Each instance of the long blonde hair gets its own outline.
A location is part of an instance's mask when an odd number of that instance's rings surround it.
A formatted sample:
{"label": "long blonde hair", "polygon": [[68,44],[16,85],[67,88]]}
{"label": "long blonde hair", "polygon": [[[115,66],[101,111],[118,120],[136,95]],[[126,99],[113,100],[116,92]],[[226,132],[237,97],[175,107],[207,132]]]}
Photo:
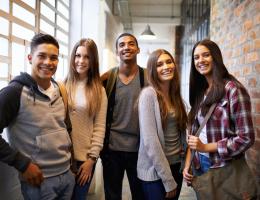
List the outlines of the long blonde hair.
{"label": "long blonde hair", "polygon": [[76,52],[78,47],[81,46],[85,47],[88,51],[89,57],[89,68],[86,73],[87,73],[87,77],[85,87],[85,96],[87,100],[87,107],[89,116],[93,116],[100,108],[101,107],[102,95],[102,86],[100,78],[99,67],[98,49],[95,43],[92,39],[88,39],[84,38],[75,44],[75,45],[72,51],[70,59],[70,66],[68,74],[65,80],[65,85],[68,92],[69,105],[72,107],[74,106],[74,102],[76,85],[79,79],[79,76],[75,68],[75,60]]}

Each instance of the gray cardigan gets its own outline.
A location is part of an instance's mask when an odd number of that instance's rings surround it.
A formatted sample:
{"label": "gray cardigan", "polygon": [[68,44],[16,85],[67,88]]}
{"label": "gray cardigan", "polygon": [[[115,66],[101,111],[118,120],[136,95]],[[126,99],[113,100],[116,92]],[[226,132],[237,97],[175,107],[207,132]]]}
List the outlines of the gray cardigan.
{"label": "gray cardigan", "polygon": [[140,134],[140,144],[138,156],[137,169],[138,178],[144,181],[153,181],[161,179],[163,184],[166,191],[167,192],[171,191],[177,187],[177,185],[172,175],[169,163],[165,155],[164,150],[165,143],[164,138],[164,134],[161,121],[159,105],[156,93],[152,87],[148,87],[143,89],[141,93],[139,98],[138,109],[139,114]]}

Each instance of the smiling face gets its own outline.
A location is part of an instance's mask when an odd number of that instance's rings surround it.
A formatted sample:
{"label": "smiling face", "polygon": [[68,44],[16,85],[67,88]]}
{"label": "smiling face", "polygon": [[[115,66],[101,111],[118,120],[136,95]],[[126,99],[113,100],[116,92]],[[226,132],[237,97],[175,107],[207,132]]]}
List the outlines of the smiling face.
{"label": "smiling face", "polygon": [[117,54],[119,57],[121,62],[122,61],[136,60],[137,53],[138,54],[140,51],[134,38],[130,36],[124,36],[118,39],[117,48]]}
{"label": "smiling face", "polygon": [[51,44],[44,43],[39,45],[28,55],[28,60],[32,66],[32,70],[31,74],[37,83],[40,82],[44,82],[49,83],[51,79],[51,78],[55,73],[57,68],[58,62],[58,57],[59,51],[57,47],[55,45]]}
{"label": "smiling face", "polygon": [[169,82],[173,79],[174,75],[174,73],[175,65],[173,61],[169,55],[164,53],[160,55],[157,61],[157,71],[158,77],[161,82]]}
{"label": "smiling face", "polygon": [[79,46],[76,51],[75,56],[75,69],[78,74],[81,80],[87,77],[87,73],[89,69],[90,58],[89,55],[87,48],[84,46]]}
{"label": "smiling face", "polygon": [[211,55],[210,51],[207,47],[202,45],[199,45],[195,48],[193,57],[196,70],[202,75],[206,77],[210,77],[212,76],[213,66],[213,59]]}

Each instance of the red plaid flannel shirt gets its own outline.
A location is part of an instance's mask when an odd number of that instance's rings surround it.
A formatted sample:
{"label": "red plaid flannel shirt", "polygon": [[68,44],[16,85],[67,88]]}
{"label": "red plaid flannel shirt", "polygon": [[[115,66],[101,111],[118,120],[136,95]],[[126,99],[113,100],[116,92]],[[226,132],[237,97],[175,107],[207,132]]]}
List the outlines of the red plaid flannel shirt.
{"label": "red plaid flannel shirt", "polygon": [[[242,87],[238,87],[233,81],[227,81],[225,88],[225,95],[217,105],[206,125],[208,143],[217,142],[217,152],[213,153],[209,153],[212,164],[211,168],[215,168],[223,166],[230,160],[234,157],[243,153],[254,143],[255,137],[251,114],[251,106],[250,97],[246,90]],[[195,122],[192,126],[192,134],[195,134],[197,129],[199,128],[199,124],[196,115]]]}

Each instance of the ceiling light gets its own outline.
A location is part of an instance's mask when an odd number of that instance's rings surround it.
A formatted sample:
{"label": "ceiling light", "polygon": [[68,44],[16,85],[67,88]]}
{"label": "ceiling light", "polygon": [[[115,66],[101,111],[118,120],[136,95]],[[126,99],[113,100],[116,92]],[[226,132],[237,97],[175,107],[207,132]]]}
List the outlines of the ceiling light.
{"label": "ceiling light", "polygon": [[155,34],[151,31],[150,25],[147,24],[146,28],[145,29],[142,33],[140,37],[140,39],[148,40],[152,40],[156,39],[156,38]]}

